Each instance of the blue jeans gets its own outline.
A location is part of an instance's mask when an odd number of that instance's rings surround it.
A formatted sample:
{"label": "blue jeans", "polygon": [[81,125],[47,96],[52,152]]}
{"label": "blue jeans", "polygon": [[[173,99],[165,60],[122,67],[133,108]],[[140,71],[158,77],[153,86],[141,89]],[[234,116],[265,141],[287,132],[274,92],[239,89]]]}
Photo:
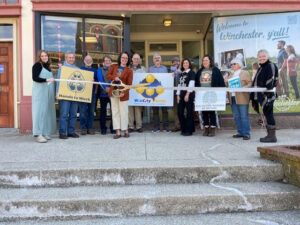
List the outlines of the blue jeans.
{"label": "blue jeans", "polygon": [[[59,134],[71,134],[75,132],[75,126],[77,118],[78,104],[78,102],[65,100],[60,100],[59,103],[60,116],[59,121]],[[67,129],[69,131],[66,133]],[[68,129],[67,127],[68,125]]]}
{"label": "blue jeans", "polygon": [[249,105],[243,104],[236,104],[236,102],[235,97],[232,97],[232,106],[231,104],[232,111],[237,128],[238,135],[239,134],[245,136],[249,136],[250,138],[250,121],[248,111]]}
{"label": "blue jeans", "polygon": [[[110,104],[111,106],[110,99],[109,97],[100,97],[100,102],[101,106],[100,113],[100,123],[101,131],[106,131],[107,129],[106,125],[107,109],[107,105]],[[112,125],[112,121],[111,120],[110,130],[112,131],[113,129]]]}
{"label": "blue jeans", "polygon": [[92,102],[90,103],[82,103],[84,102],[79,103],[80,115],[80,126],[82,130],[89,130],[93,129],[94,116],[96,101],[96,94],[93,93],[92,98]]}

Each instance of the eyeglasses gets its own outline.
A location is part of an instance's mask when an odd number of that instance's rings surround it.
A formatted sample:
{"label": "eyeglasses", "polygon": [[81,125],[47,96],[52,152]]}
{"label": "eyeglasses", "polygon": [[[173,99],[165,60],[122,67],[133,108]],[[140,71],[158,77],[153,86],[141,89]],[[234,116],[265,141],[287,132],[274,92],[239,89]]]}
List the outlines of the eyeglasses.
{"label": "eyeglasses", "polygon": [[231,66],[236,65],[238,64],[236,63],[232,63]]}

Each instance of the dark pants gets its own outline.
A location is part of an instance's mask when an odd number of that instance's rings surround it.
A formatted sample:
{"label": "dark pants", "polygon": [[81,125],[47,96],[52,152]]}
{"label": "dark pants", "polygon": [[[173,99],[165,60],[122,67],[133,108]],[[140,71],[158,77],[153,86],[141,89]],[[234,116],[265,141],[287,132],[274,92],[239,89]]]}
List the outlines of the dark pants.
{"label": "dark pants", "polygon": [[216,126],[216,116],[215,111],[202,111],[203,123],[204,126]]}
{"label": "dark pants", "polygon": [[275,126],[276,125],[275,123],[274,114],[273,116],[273,111],[274,101],[267,103],[263,108],[263,113],[267,121],[267,125]]}
{"label": "dark pants", "polygon": [[293,88],[295,93],[295,98],[298,99],[299,97],[299,93],[297,85],[297,76],[291,76],[289,77]]}
{"label": "dark pants", "polygon": [[[183,133],[187,133],[191,134],[195,131],[194,122],[194,117],[193,119],[194,113],[194,103],[193,105],[194,98],[190,96],[189,101],[187,102],[184,101],[184,97],[181,97],[178,106],[178,117],[180,122],[181,132]],[[186,116],[185,118],[184,112],[186,108]]]}
{"label": "dark pants", "polygon": [[96,103],[96,94],[93,93],[92,98],[92,102],[90,103],[82,103],[84,102],[79,103],[80,115],[80,126],[82,130],[89,130],[93,129],[94,115]]}
{"label": "dark pants", "polygon": [[[160,129],[160,124],[159,113],[159,109],[160,107],[152,107],[153,111],[154,128],[156,129]],[[168,107],[161,107],[162,113],[163,119],[164,129],[168,128],[169,123],[168,118]]]}
{"label": "dark pants", "polygon": [[[100,97],[100,102],[101,106],[100,113],[100,127],[102,131],[106,131],[107,130],[106,123],[107,111],[107,107],[108,103],[111,105],[109,97]],[[112,119],[111,121],[110,128],[111,132],[113,130],[112,123]]]}

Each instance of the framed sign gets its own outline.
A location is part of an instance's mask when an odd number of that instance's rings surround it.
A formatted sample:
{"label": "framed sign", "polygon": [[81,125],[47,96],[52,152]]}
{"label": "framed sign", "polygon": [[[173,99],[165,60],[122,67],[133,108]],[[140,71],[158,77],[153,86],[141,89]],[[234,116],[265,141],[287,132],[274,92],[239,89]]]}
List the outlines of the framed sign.
{"label": "framed sign", "polygon": [[[173,106],[173,99],[174,97],[173,90],[166,90],[161,87],[173,87],[174,83],[174,79],[171,73],[134,73],[133,78],[133,85],[142,85],[135,89],[131,89],[130,91],[129,106],[160,106],[162,107]],[[158,86],[160,88],[154,88]],[[151,87],[153,88],[146,88]]]}
{"label": "framed sign", "polygon": [[198,91],[196,92],[195,105],[195,111],[225,111],[226,109],[226,91]]}
{"label": "framed sign", "polygon": [[69,67],[63,66],[61,68],[61,74],[60,79],[65,79],[71,81],[64,81],[60,82],[59,88],[58,91],[58,99],[63,100],[76,101],[80,102],[91,103],[92,98],[92,94],[93,84],[91,83],[79,82],[82,81],[93,81],[94,72]]}

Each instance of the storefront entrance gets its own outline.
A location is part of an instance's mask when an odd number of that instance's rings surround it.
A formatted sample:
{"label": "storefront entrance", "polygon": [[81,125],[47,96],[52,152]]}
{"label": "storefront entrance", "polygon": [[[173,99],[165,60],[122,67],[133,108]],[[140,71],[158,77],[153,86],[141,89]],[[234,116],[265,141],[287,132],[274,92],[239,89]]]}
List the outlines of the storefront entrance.
{"label": "storefront entrance", "polygon": [[1,43],[0,41],[0,127],[14,127],[14,99],[13,92],[14,94],[13,87],[13,44],[10,42],[5,42]]}

